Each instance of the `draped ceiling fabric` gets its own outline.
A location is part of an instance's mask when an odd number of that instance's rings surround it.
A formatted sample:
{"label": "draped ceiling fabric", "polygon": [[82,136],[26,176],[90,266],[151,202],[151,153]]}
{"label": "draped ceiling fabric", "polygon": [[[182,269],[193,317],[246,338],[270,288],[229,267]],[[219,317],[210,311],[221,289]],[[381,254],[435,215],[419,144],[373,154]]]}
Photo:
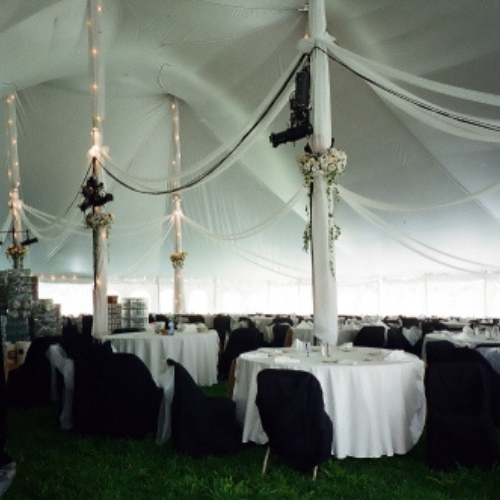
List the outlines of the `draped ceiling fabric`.
{"label": "draped ceiling fabric", "polygon": [[[311,280],[310,256],[301,250],[307,200],[296,160],[306,141],[271,147],[269,135],[288,128],[293,77],[303,51],[299,43],[307,31],[306,0],[104,0],[103,45],[105,52],[105,132],[107,188],[115,197],[108,210],[116,216],[109,238],[109,280],[173,277],[169,256],[173,243],[169,163],[172,131],[170,95],[178,99],[183,171],[191,172],[180,181],[193,186],[183,192],[183,248],[188,254],[184,271],[185,279],[253,280],[262,282]],[[497,0],[474,2],[467,0],[325,0],[328,36],[321,45],[329,56],[332,127],[336,147],[347,152],[347,170],[341,178],[335,221],[342,231],[336,243],[336,277],[340,285],[391,279],[400,282],[445,273],[465,279],[473,273],[498,274],[500,249],[500,156],[499,109],[500,39],[497,35],[500,4]],[[91,118],[86,17],[87,0],[0,0],[0,76],[2,98],[16,88],[18,143],[24,227],[41,240],[31,247],[24,266],[41,276],[92,278],[92,234],[83,227],[78,192],[88,173]],[[0,169],[0,229],[9,228],[9,186],[6,159]],[[5,104],[0,110],[1,151],[8,150]],[[11,242],[1,234],[0,270],[11,267],[3,251]]]}

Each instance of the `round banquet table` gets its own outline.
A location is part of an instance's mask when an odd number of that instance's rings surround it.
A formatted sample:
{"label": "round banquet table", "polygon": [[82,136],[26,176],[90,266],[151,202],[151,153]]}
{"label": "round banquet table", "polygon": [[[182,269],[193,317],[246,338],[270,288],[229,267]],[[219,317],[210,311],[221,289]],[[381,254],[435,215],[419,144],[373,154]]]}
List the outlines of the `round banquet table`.
{"label": "round banquet table", "polygon": [[473,335],[462,332],[436,331],[425,335],[422,347],[422,359],[426,362],[426,347],[428,342],[444,340],[452,342],[455,345],[461,347],[469,347],[474,348],[478,345],[483,344],[496,344],[500,342],[500,339],[495,337],[493,338],[488,337],[484,330],[476,334]]}
{"label": "round banquet table", "polygon": [[215,329],[200,333],[196,332],[176,333],[172,336],[146,332],[141,332],[109,335],[104,337],[103,341],[110,341],[116,351],[135,354],[144,362],[149,369],[156,383],[158,383],[160,376],[167,369],[166,360],[170,358],[182,364],[191,375],[197,384],[201,386],[210,386],[217,383],[217,367],[219,347],[219,338]]}
{"label": "round banquet table", "polygon": [[314,347],[309,356],[303,351],[297,351],[293,348],[280,350],[262,349],[240,355],[237,361],[235,375],[236,380],[233,395],[237,410],[237,416],[243,428],[243,442],[266,443],[268,439],[262,427],[258,410],[255,401],[257,393],[257,375],[260,370],[268,368],[282,368],[308,371],[317,377],[322,387],[326,411],[332,419],[334,432],[332,444],[332,454],[339,458],[351,457],[370,458],[406,453],[416,444],[422,433],[425,421],[424,364],[417,356],[397,351],[357,347],[346,350],[338,347],[330,349],[330,356],[324,356]]}

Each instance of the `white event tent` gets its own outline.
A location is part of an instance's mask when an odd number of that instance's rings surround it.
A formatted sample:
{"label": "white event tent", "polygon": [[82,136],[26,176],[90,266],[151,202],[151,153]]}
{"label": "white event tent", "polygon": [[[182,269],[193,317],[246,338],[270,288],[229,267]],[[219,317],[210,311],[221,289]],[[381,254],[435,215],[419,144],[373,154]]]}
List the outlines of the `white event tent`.
{"label": "white event tent", "polygon": [[[102,86],[106,189],[115,197],[105,208],[116,217],[109,234],[108,293],[124,297],[149,296],[151,311],[168,312],[172,307],[174,273],[169,256],[175,249],[172,219],[172,154],[176,125],[181,162],[182,244],[187,256],[183,270],[186,310],[196,312],[312,312],[310,255],[302,250],[308,199],[296,157],[303,154],[306,138],[272,147],[269,135],[288,130],[294,77],[299,58],[312,49],[328,54],[332,131],[336,147],[347,153],[347,169],[340,179],[334,220],[341,233],[334,246],[339,314],[378,314],[500,316],[500,89],[500,38],[497,33],[500,8],[498,0],[325,0],[327,31],[316,50],[309,36],[307,0],[102,0]],[[86,0],[0,0],[1,151],[8,151],[6,98],[15,91],[22,227],[40,242],[30,246],[23,265],[39,276],[41,295],[62,303],[64,313],[91,312],[92,233],[84,227],[80,193],[89,173],[92,120]],[[4,251],[10,243],[9,163],[5,154],[0,171],[1,270],[11,266]]]}

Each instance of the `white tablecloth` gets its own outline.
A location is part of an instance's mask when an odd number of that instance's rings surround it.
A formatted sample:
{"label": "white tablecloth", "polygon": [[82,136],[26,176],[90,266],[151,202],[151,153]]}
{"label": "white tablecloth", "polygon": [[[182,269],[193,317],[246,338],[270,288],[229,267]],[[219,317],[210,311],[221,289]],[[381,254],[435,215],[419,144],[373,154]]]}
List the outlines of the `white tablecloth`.
{"label": "white tablecloth", "polygon": [[177,333],[172,336],[140,332],[134,333],[109,335],[103,338],[104,341],[109,340],[117,351],[136,354],[148,367],[156,383],[158,383],[160,376],[166,369],[166,359],[170,358],[182,364],[191,375],[199,386],[209,386],[217,383],[217,368],[219,345],[219,338],[215,329],[202,333]]}
{"label": "white tablecloth", "polygon": [[[326,410],[333,422],[334,434],[331,453],[338,458],[353,457],[376,457],[406,453],[415,445],[422,433],[425,421],[424,364],[418,357],[398,351],[392,351],[402,356],[405,360],[392,360],[384,359],[391,351],[366,348],[356,348],[347,352],[333,347],[330,358],[322,357],[320,353],[313,350],[309,357],[304,353],[284,348],[285,363],[276,363],[280,358],[261,350],[243,354],[238,359],[236,369],[236,380],[233,397],[237,407],[237,416],[243,427],[243,442],[253,441],[258,444],[267,443],[267,436],[262,428],[259,414],[255,401],[257,393],[257,373],[264,368],[287,368],[308,371],[317,377],[322,387]],[[286,357],[299,361],[286,363]]]}
{"label": "white tablecloth", "polygon": [[500,343],[500,339],[496,338],[488,338],[485,331],[483,331],[475,335],[468,334],[468,336],[462,332],[456,332],[442,331],[440,332],[435,332],[425,335],[422,348],[422,359],[426,362],[426,347],[428,342],[443,340],[452,342],[454,345],[464,347],[471,347],[473,348],[480,344],[490,344]]}

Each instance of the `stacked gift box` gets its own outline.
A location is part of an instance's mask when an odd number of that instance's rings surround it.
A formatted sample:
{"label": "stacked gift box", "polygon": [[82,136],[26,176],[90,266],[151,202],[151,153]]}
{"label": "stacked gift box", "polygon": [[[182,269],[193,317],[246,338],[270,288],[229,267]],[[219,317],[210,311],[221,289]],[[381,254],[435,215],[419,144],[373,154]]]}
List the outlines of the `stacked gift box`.
{"label": "stacked gift box", "polygon": [[118,296],[108,296],[108,330],[110,334],[117,329],[122,328],[122,306],[118,302]]}
{"label": "stacked gift box", "polygon": [[127,328],[137,327],[142,328],[146,327],[148,323],[148,311],[146,299],[138,298],[124,298],[122,304],[122,327]]}
{"label": "stacked gift box", "polygon": [[30,339],[30,322],[33,294],[31,276],[31,271],[27,269],[12,269],[0,272],[0,312],[6,315],[7,319],[6,328],[6,339],[10,342],[24,341]]}
{"label": "stacked gift box", "polygon": [[62,323],[60,305],[54,303],[52,299],[40,299],[33,302],[32,314],[33,320],[33,336],[38,337],[58,335],[62,334]]}

